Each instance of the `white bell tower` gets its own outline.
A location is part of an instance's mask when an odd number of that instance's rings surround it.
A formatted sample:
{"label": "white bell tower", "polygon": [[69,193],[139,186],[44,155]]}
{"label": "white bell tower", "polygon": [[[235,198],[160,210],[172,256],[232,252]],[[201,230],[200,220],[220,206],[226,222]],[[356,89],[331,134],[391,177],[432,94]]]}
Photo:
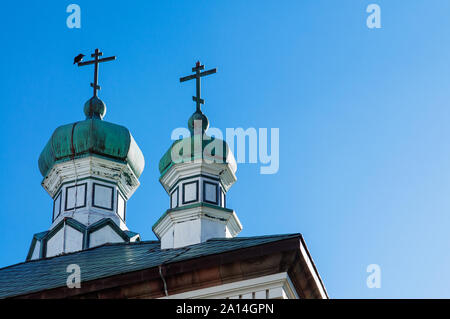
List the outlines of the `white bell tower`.
{"label": "white bell tower", "polygon": [[160,181],[170,198],[170,207],[153,226],[153,231],[160,240],[162,249],[177,248],[200,243],[212,238],[229,238],[234,237],[242,230],[242,226],[235,212],[226,206],[226,194],[236,180],[236,162],[225,141],[205,135],[209,125],[207,117],[201,112],[200,105],[205,102],[200,97],[200,77],[210,74],[215,73],[216,69],[202,72],[204,66],[197,62],[196,66],[192,69],[196,74],[179,79],[181,82],[192,79],[196,79],[197,87],[197,96],[193,97],[197,104],[196,112],[189,118],[188,125],[191,136],[174,142],[162,158],[159,165],[161,175]]}
{"label": "white bell tower", "polygon": [[87,101],[84,106],[85,120],[61,126],[55,130],[39,157],[39,168],[43,177],[42,185],[54,201],[49,230],[34,235],[27,259],[38,259],[81,250],[108,243],[136,241],[140,239],[139,234],[129,230],[126,225],[126,203],[139,186],[139,178],[144,168],[145,163],[143,155],[127,128],[103,120],[106,113],[106,105],[97,97],[98,83],[98,63],[115,60],[115,57],[99,58],[103,53],[96,49],[93,61],[80,62],[78,66],[95,64],[94,83],[94,96]]}

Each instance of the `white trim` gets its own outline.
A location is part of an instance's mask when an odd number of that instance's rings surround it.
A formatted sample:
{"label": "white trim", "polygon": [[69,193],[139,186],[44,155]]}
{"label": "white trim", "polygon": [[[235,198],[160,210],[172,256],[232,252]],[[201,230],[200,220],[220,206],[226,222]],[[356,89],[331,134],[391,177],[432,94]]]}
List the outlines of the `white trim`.
{"label": "white trim", "polygon": [[265,299],[268,293],[268,299],[300,299],[287,273],[283,272],[281,273],[259,277],[253,279],[243,280],[207,288],[200,289],[173,295],[171,295],[169,290],[169,296],[160,298],[161,299],[226,299],[224,298],[237,299],[240,297],[243,299],[252,298],[253,293],[255,293],[255,298],[261,299]]}
{"label": "white trim", "polygon": [[328,299],[327,295],[324,289],[321,281],[317,272],[316,271],[315,267],[313,266],[313,262],[309,256],[306,250],[306,249],[302,243],[300,243],[300,249],[301,253],[306,261],[309,272],[312,274],[313,278],[322,298],[324,299]]}
{"label": "white trim", "polygon": [[203,218],[212,220],[223,224],[230,228],[231,237],[235,237],[242,229],[242,225],[234,211],[229,212],[225,211],[221,208],[216,208],[205,206],[199,206],[185,209],[180,209],[167,213],[164,217],[155,227],[154,232],[160,238],[176,223],[180,223],[191,220]]}
{"label": "white trim", "polygon": [[[153,230],[155,234],[161,241],[161,249],[177,248],[200,243],[212,238],[216,238],[235,237],[242,229],[242,225],[234,211],[226,211],[222,208],[218,207],[200,206],[195,207],[180,209],[168,212],[158,223]],[[185,238],[187,233],[193,235],[189,238]],[[205,237],[205,230],[209,228],[211,232],[206,231],[207,235]],[[212,228],[207,225],[213,225],[218,226]]]}
{"label": "white trim", "polygon": [[87,177],[95,177],[116,183],[123,193],[127,201],[139,186],[140,184],[138,179],[128,164],[118,162],[94,156],[89,156],[87,157],[79,158],[72,161],[68,161],[54,164],[41,183],[44,188],[53,199],[56,193],[65,182],[83,179]]}
{"label": "white trim", "polygon": [[226,192],[235,183],[237,179],[233,169],[232,165],[225,163],[207,163],[201,162],[199,163],[193,162],[189,163],[183,163],[173,164],[164,174],[160,179],[160,181],[168,194],[170,190],[181,178],[198,175],[200,174],[209,175],[215,178],[220,178],[222,184]]}

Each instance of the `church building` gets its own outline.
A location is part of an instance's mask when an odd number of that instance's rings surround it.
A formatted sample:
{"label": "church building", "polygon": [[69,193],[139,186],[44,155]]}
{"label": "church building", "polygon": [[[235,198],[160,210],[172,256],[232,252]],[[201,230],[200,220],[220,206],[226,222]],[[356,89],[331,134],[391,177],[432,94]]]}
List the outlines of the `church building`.
{"label": "church building", "polygon": [[[77,66],[94,65],[93,97],[84,104],[85,119],[56,128],[39,156],[39,169],[43,177],[41,184],[54,202],[44,218],[52,219],[49,228],[32,236],[30,247],[24,262],[0,269],[0,298],[38,299],[57,298],[174,298],[279,299],[328,298],[326,290],[301,234],[246,237],[238,236],[243,227],[235,211],[227,205],[227,193],[236,181],[237,163],[226,142],[206,135],[209,124],[208,119],[201,109],[200,85],[201,77],[215,73],[215,69],[204,71],[204,66],[197,62],[192,74],[179,81],[196,80],[196,110],[188,120],[187,127],[192,135],[174,142],[159,162],[160,182],[167,193],[168,208],[154,224],[152,229],[158,240],[146,241],[141,238],[137,229],[129,229],[126,223],[127,215],[140,213],[127,210],[127,203],[140,184],[139,178],[144,169],[144,155],[127,127],[105,121],[106,105],[98,96],[98,63],[114,60],[116,57],[100,58],[102,54],[97,48],[91,61],[79,62]],[[70,286],[71,269],[79,269],[79,282]]]}

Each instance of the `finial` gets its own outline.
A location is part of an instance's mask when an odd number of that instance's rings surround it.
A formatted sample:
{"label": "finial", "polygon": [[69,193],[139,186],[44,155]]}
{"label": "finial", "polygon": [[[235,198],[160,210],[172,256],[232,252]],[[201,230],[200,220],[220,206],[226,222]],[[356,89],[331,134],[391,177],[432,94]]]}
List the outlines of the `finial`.
{"label": "finial", "polygon": [[194,99],[192,100],[196,102],[196,112],[200,112],[201,114],[201,104],[204,104],[204,100],[201,97],[201,77],[216,73],[217,69],[215,68],[207,71],[201,72],[200,71],[204,69],[204,65],[201,65],[200,61],[196,61],[196,66],[191,71],[196,73],[194,74],[180,78],[180,82],[184,82],[192,79],[196,79],[196,96],[191,97]]}
{"label": "finial", "polygon": [[102,120],[104,117],[106,113],[106,107],[105,103],[96,96],[90,98],[85,104],[84,108],[84,112],[86,116],[87,119],[91,119],[93,118]]}
{"label": "finial", "polygon": [[115,60],[117,56],[113,56],[99,59],[99,57],[103,55],[103,53],[97,48],[93,54],[90,56],[94,58],[94,60],[83,62],[78,62],[77,64],[79,67],[87,65],[94,64],[95,65],[94,72],[94,81],[95,82],[91,83],[91,87],[93,87],[93,97],[97,97],[97,90],[100,90],[101,88],[98,84],[98,77],[99,63]]}
{"label": "finial", "polygon": [[[192,136],[193,136],[200,133],[201,135],[205,134],[205,133],[209,126],[209,121],[207,117],[200,111],[202,110],[198,110],[192,114],[188,121],[188,127]],[[201,131],[200,128],[194,127],[196,123],[196,121],[201,121]]]}

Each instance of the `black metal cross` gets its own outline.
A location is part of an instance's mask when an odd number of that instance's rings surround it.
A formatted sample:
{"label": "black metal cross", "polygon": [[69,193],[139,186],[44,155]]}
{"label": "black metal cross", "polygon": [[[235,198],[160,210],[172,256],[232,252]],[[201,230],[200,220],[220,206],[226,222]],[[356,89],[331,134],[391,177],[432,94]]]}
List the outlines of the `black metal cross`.
{"label": "black metal cross", "polygon": [[196,96],[193,96],[193,99],[196,103],[196,109],[197,111],[201,111],[201,104],[204,104],[204,100],[201,97],[201,80],[200,82],[201,77],[216,73],[217,69],[215,68],[207,71],[201,72],[200,71],[204,69],[204,65],[201,65],[200,61],[197,61],[196,65],[192,70],[192,71],[197,73],[184,77],[180,78],[180,82],[184,82],[195,78],[196,80]]}
{"label": "black metal cross", "polygon": [[99,51],[98,47],[96,50],[95,48],[95,53],[91,54],[91,57],[95,58],[94,59],[94,60],[83,62],[79,62],[78,65],[79,67],[82,66],[93,64],[95,64],[94,75],[94,83],[91,83],[91,87],[93,87],[93,91],[94,97],[97,97],[97,90],[100,90],[101,88],[98,84],[98,69],[99,63],[115,60],[117,56],[113,56],[99,59],[99,57],[103,55],[103,53]]}

